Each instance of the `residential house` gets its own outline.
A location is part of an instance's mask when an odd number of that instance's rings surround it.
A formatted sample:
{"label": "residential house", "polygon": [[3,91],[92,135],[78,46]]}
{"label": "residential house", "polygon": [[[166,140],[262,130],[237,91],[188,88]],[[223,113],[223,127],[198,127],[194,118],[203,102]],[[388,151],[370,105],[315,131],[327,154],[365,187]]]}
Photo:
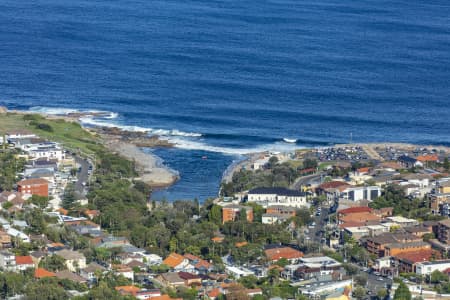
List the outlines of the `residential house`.
{"label": "residential house", "polygon": [[192,287],[196,286],[197,287],[201,286],[202,282],[202,280],[200,276],[187,272],[178,272],[178,276],[183,280],[184,280],[184,285],[188,287]]}
{"label": "residential house", "polygon": [[45,158],[52,159],[56,159],[59,161],[65,159],[65,152],[59,144],[52,142],[44,142],[36,144],[26,144],[21,146],[21,149],[28,154],[30,158],[34,159]]}
{"label": "residential house", "polygon": [[115,290],[119,292],[120,294],[124,296],[126,295],[130,295],[134,297],[136,297],[137,293],[141,290],[140,288],[132,285],[128,286],[119,286],[115,287]]}
{"label": "residential house", "polygon": [[65,279],[69,280],[73,282],[80,283],[80,284],[87,283],[87,279],[79,275],[68,270],[61,270],[63,271],[56,272],[55,275],[58,279]]}
{"label": "residential house", "polygon": [[234,221],[239,218],[241,213],[245,210],[246,215],[245,219],[249,222],[253,222],[253,208],[249,206],[244,206],[232,204],[222,207],[222,219],[223,223],[229,222],[230,221]]}
{"label": "residential house", "polygon": [[126,253],[119,253],[116,257],[116,259],[120,261],[121,264],[127,264],[131,262],[132,261],[138,261],[142,263],[143,262],[143,258],[142,256],[137,254],[128,253],[124,252]]}
{"label": "residential house", "polygon": [[56,274],[47,270],[43,268],[39,268],[35,269],[34,277],[37,279],[40,279],[50,277],[56,277]]}
{"label": "residential house", "polygon": [[16,262],[15,255],[12,253],[8,251],[0,251],[0,268],[4,270],[15,270],[16,266]]}
{"label": "residential house", "polygon": [[49,196],[48,181],[43,179],[38,178],[36,179],[26,179],[21,181],[17,183],[18,187],[18,191],[22,193],[35,195],[47,197]]}
{"label": "residential house", "polygon": [[30,237],[24,233],[11,227],[7,229],[7,233],[11,238],[12,242],[17,243],[15,242],[30,243]]}
{"label": "residential house", "polygon": [[173,272],[167,272],[169,273],[164,273],[157,276],[157,278],[160,282],[166,286],[174,288],[174,287],[183,286],[185,285],[185,281],[179,275],[179,273]]}
{"label": "residential house", "polygon": [[248,192],[248,202],[254,202],[259,204],[266,208],[270,206],[279,205],[289,206],[294,207],[308,207],[310,206],[307,200],[308,193],[300,191],[285,189],[287,188],[256,188]]}
{"label": "residential house", "polygon": [[423,163],[419,161],[415,158],[406,155],[402,155],[397,158],[398,162],[402,165],[403,168],[409,169],[415,167],[423,167]]}
{"label": "residential house", "polygon": [[6,133],[6,140],[17,139],[36,138],[37,136],[33,133],[30,131],[26,130],[22,130],[16,129],[18,130],[11,130]]}
{"label": "residential house", "polygon": [[172,269],[179,271],[190,269],[193,269],[193,266],[191,266],[188,259],[181,255],[176,253],[172,253],[161,263],[165,265],[166,265]]}
{"label": "residential house", "polygon": [[41,260],[47,256],[48,255],[47,252],[42,251],[38,250],[30,253],[30,255],[36,268],[37,268]]}
{"label": "residential house", "polygon": [[300,251],[291,247],[286,246],[274,245],[268,245],[264,251],[266,256],[269,261],[274,262],[275,262],[283,258],[287,260],[291,263],[295,263],[301,259],[304,255],[303,252]]}
{"label": "residential house", "polygon": [[77,270],[82,269],[86,267],[86,260],[85,256],[81,253],[77,251],[68,250],[66,249],[62,249],[64,250],[56,251],[55,254],[65,259],[65,263],[68,270],[72,272],[76,272]]}
{"label": "residential house", "polygon": [[84,268],[80,269],[80,276],[81,276],[91,282],[91,281],[95,281],[97,280],[96,276],[97,273],[101,274],[107,271],[108,270],[104,267],[94,262],[92,262]]}
{"label": "residential house", "polygon": [[121,275],[131,280],[134,280],[134,272],[132,268],[125,265],[119,264],[118,265],[114,265],[113,264],[112,269],[115,275],[119,276]]}
{"label": "residential house", "polygon": [[23,271],[31,268],[35,268],[35,265],[31,256],[17,256],[15,257],[16,265],[16,270],[21,271]]}
{"label": "residential house", "polygon": [[185,254],[184,257],[188,259],[190,264],[194,266],[195,270],[200,274],[206,274],[214,270],[214,265],[209,262],[194,255],[190,254]]}
{"label": "residential house", "polygon": [[147,253],[142,253],[141,256],[143,256],[145,259],[147,264],[151,266],[152,265],[158,265],[162,264],[163,260],[161,256],[155,254]]}
{"label": "residential house", "polygon": [[0,230],[0,249],[12,248],[11,236],[6,232],[2,230]]}

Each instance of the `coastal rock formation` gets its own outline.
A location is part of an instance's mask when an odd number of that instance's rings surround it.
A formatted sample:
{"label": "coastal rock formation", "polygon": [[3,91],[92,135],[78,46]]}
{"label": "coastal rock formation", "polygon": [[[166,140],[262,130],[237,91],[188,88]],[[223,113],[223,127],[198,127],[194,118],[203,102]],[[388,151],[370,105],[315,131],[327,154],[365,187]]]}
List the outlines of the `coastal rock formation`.
{"label": "coastal rock formation", "polygon": [[2,106],[0,106],[0,114],[6,114],[8,111],[6,107]]}
{"label": "coastal rock formation", "polygon": [[147,147],[151,148],[158,147],[172,147],[175,145],[167,140],[162,139],[156,135],[150,136],[145,132],[139,132],[129,131],[123,130],[117,127],[99,127],[97,128],[91,129],[101,136],[106,140],[117,140],[128,143],[132,144],[138,147]]}

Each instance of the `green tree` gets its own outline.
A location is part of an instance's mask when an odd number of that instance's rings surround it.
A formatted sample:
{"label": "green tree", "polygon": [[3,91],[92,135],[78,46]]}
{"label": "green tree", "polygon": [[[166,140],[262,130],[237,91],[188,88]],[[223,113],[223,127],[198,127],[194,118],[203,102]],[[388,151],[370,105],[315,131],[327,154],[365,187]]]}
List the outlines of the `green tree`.
{"label": "green tree", "polygon": [[443,164],[443,168],[447,171],[449,171],[450,169],[450,162],[448,157],[447,156],[444,160]]}
{"label": "green tree", "polygon": [[315,168],[313,169],[317,168],[318,165],[317,160],[313,159],[305,159],[303,162],[303,167],[304,169]]}
{"label": "green tree", "polygon": [[271,158],[270,156],[268,163],[267,162],[267,166],[269,169],[273,169],[278,163],[279,162],[278,157],[274,156],[272,156]]}
{"label": "green tree", "polygon": [[222,223],[222,207],[218,205],[214,204],[211,208],[209,213],[208,216],[210,221],[218,225]]}
{"label": "green tree", "polygon": [[44,196],[34,195],[33,194],[30,200],[31,203],[37,206],[41,209],[45,209],[47,206],[49,202],[49,198]]}
{"label": "green tree", "polygon": [[65,259],[63,257],[56,255],[51,255],[41,260],[39,264],[39,267],[55,272],[60,271],[66,269]]}
{"label": "green tree", "polygon": [[50,279],[42,279],[38,281],[28,284],[25,291],[24,295],[27,300],[56,300],[69,299],[69,298],[63,287],[59,286],[56,280]]}
{"label": "green tree", "polygon": [[64,192],[62,204],[63,208],[68,209],[74,208],[73,207],[74,203],[76,199],[75,190],[75,186],[73,183],[69,183],[64,190]]}
{"label": "green tree", "polygon": [[239,216],[239,220],[242,222],[247,222],[247,212],[245,208],[241,208],[243,209],[240,209]]}
{"label": "green tree", "polygon": [[383,289],[379,289],[377,292],[377,295],[378,299],[383,300],[388,294],[387,290],[385,288],[381,288]]}
{"label": "green tree", "polygon": [[393,300],[411,300],[412,298],[412,297],[411,293],[406,285],[402,282],[401,281],[398,287],[395,292]]}
{"label": "green tree", "polygon": [[280,259],[275,263],[279,266],[282,267],[283,267],[283,268],[289,264],[289,262],[286,258],[282,258]]}
{"label": "green tree", "polygon": [[438,270],[436,270],[432,272],[430,276],[430,282],[435,284],[439,283],[443,281],[449,281],[448,276]]}
{"label": "green tree", "polygon": [[359,286],[356,286],[352,292],[352,296],[357,299],[363,299],[366,295],[366,291],[363,287]]}

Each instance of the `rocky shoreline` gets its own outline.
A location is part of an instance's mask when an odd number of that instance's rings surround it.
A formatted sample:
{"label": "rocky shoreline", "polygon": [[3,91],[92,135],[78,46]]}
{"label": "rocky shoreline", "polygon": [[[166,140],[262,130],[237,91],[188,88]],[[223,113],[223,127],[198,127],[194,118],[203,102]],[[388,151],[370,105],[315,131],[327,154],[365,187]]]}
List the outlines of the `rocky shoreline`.
{"label": "rocky shoreline", "polygon": [[[144,152],[141,148],[145,148],[174,147],[175,145],[167,140],[162,139],[157,135],[150,136],[145,132],[136,132],[128,131],[115,127],[82,127],[87,131],[98,136],[102,140],[105,147],[111,151],[135,163],[136,169],[140,177],[135,179],[141,180],[153,188],[165,188],[174,184],[179,178],[179,174],[175,171],[163,165],[160,158],[153,154]],[[3,113],[9,112],[23,115],[28,114],[38,114],[48,119],[62,119],[68,122],[73,122],[81,124],[79,119],[87,115],[91,116],[96,113],[72,113],[61,115],[56,115],[41,113],[14,110],[10,111],[3,107]],[[102,116],[100,112],[98,116]]]}

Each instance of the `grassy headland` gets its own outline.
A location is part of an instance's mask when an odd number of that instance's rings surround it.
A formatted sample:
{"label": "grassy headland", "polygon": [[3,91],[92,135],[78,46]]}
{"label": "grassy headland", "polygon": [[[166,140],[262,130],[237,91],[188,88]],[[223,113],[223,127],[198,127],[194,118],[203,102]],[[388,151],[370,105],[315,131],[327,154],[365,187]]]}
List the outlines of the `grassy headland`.
{"label": "grassy headland", "polygon": [[81,127],[78,123],[56,118],[45,118],[38,114],[7,113],[0,117],[0,127],[1,135],[11,130],[28,130],[43,138],[63,144],[68,149],[72,151],[76,151],[86,155],[91,155],[101,151],[105,151],[105,148],[102,146],[100,137],[94,135]]}

